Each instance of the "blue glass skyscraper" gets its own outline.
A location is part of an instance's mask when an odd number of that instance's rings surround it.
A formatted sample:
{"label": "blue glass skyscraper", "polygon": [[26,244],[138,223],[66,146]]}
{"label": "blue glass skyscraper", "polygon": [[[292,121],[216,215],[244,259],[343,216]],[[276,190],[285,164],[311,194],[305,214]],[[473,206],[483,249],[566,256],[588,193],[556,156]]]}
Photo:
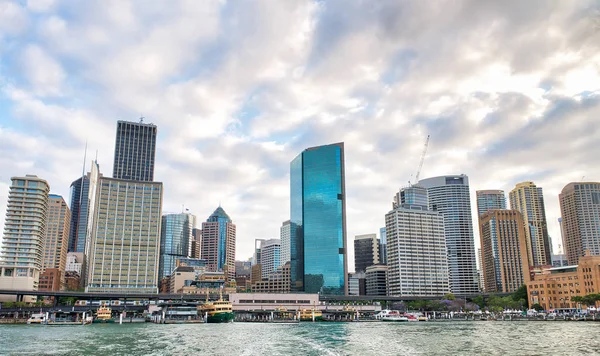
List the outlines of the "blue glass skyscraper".
{"label": "blue glass skyscraper", "polygon": [[195,226],[195,218],[192,214],[183,213],[179,214],[170,214],[162,216],[159,268],[159,279],[170,276],[176,266],[176,260],[180,258],[185,258],[189,256],[191,251],[192,231]]}
{"label": "blue glass skyscraper", "polygon": [[90,253],[86,249],[91,237],[91,233],[97,193],[97,187],[98,181],[101,176],[98,163],[94,160],[91,164],[91,170],[80,178],[72,182],[70,190],[70,203],[71,215],[68,252],[75,252]]}
{"label": "blue glass skyscraper", "polygon": [[291,235],[290,242],[292,290],[310,293],[318,293],[332,295],[347,295],[346,227],[345,210],[345,190],[344,143],[307,148],[292,161],[290,167]]}
{"label": "blue glass skyscraper", "polygon": [[387,246],[386,229],[385,227],[381,227],[380,230],[379,252],[380,256],[379,255],[380,263],[383,264],[387,264]]}

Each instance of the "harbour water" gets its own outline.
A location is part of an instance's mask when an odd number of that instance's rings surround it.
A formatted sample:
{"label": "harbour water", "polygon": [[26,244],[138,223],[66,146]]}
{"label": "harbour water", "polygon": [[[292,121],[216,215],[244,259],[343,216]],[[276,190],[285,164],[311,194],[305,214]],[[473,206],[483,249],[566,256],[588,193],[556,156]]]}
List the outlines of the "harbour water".
{"label": "harbour water", "polygon": [[0,355],[240,355],[486,355],[576,355],[600,353],[600,323],[590,322],[507,322],[464,321],[450,322],[385,323],[381,322],[361,323],[326,323],[268,324],[253,323],[160,325],[148,323],[123,325],[113,324],[61,327],[14,325],[0,325]]}

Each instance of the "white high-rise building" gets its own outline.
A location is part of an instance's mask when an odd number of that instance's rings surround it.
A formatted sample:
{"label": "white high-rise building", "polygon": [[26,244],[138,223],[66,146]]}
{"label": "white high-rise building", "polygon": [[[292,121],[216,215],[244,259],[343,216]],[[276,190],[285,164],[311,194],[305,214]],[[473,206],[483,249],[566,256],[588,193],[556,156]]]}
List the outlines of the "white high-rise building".
{"label": "white high-rise building", "polygon": [[472,218],[468,176],[464,175],[449,175],[420,180],[418,184],[426,188],[428,193],[430,210],[439,212],[444,217],[445,234],[449,269],[450,285],[451,292],[457,295],[473,295],[479,292]]}
{"label": "white high-rise building", "polygon": [[67,272],[74,272],[81,276],[82,271],[83,257],[83,253],[79,252],[68,252],[67,255],[66,269],[64,270]]}
{"label": "white high-rise building", "polygon": [[260,250],[261,276],[263,279],[267,279],[272,273],[274,273],[281,264],[280,259],[280,253],[281,243],[280,239],[270,239],[262,242],[261,245]]}
{"label": "white high-rise building", "polygon": [[96,203],[92,237],[89,248],[90,254],[86,257],[87,269],[87,281],[86,292],[158,293],[158,275],[162,202],[162,182],[133,181],[102,177],[99,181],[99,190]]}
{"label": "white high-rise building", "polygon": [[481,248],[479,248],[477,249],[478,269],[478,285],[480,289],[480,291],[483,291],[484,289],[484,282],[482,264],[482,253]]}
{"label": "white high-rise building", "polygon": [[43,248],[48,210],[49,192],[50,188],[47,182],[34,175],[27,175],[23,177],[12,177],[7,206],[2,247],[0,254],[0,289],[37,290],[43,259]]}
{"label": "white high-rise building", "polygon": [[[438,212],[428,210],[427,206],[418,204],[419,199],[410,201],[416,204],[404,203],[395,204],[395,208],[386,215],[387,260],[388,272],[388,296],[442,296],[450,292],[449,283],[447,249],[444,234],[444,217]],[[427,192],[423,187],[412,186],[402,190],[413,195],[418,195],[427,201]]]}
{"label": "white high-rise building", "polygon": [[289,219],[282,224],[280,231],[281,249],[280,253],[281,265],[283,265],[291,260],[290,240],[291,236],[291,224]]}

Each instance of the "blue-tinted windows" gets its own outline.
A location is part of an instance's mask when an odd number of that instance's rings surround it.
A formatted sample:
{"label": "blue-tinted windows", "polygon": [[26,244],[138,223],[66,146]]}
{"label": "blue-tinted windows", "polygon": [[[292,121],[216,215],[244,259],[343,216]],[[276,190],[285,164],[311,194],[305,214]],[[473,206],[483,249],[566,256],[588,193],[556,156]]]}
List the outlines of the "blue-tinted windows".
{"label": "blue-tinted windows", "polygon": [[309,293],[336,294],[345,294],[345,256],[344,197],[343,146],[337,144],[307,149],[291,163],[291,212],[292,234],[291,250],[292,254],[292,278],[296,283],[297,290]]}

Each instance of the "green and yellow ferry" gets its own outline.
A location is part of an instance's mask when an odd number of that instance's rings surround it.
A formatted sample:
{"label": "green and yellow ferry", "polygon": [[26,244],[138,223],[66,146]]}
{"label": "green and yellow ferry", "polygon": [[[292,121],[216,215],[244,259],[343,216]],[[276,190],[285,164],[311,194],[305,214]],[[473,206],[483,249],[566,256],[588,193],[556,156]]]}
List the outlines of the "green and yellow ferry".
{"label": "green and yellow ferry", "polygon": [[227,301],[220,299],[218,301],[208,302],[198,307],[205,317],[206,323],[224,323],[233,321],[234,317],[234,314],[232,310],[232,302]]}
{"label": "green and yellow ferry", "polygon": [[112,312],[111,308],[103,305],[99,308],[98,309],[96,313],[96,317],[93,321],[93,323],[114,323],[114,321],[112,318]]}
{"label": "green and yellow ferry", "polygon": [[319,310],[314,308],[314,307],[311,309],[301,309],[299,317],[300,321],[322,321],[323,319],[322,312]]}

